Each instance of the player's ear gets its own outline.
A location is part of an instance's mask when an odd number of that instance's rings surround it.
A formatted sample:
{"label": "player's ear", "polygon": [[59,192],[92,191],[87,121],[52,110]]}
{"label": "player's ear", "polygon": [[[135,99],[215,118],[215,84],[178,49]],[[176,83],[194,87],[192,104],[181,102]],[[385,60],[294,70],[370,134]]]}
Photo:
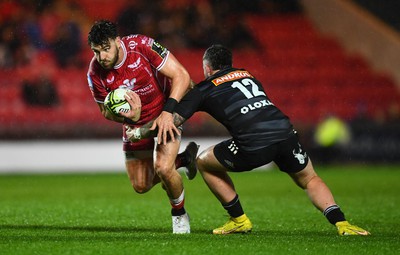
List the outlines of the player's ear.
{"label": "player's ear", "polygon": [[203,69],[205,78],[208,78],[212,73],[212,69],[210,65],[205,61],[203,61]]}
{"label": "player's ear", "polygon": [[115,39],[115,42],[118,47],[120,44],[121,39],[118,35]]}

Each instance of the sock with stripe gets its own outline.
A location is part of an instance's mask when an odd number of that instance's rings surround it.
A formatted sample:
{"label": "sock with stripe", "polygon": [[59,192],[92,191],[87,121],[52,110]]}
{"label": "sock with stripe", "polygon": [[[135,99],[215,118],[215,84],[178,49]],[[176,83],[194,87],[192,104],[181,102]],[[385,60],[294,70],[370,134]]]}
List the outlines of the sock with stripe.
{"label": "sock with stripe", "polygon": [[325,209],[323,213],[330,223],[334,225],[338,222],[340,221],[344,221],[346,220],[344,214],[338,205],[332,205]]}
{"label": "sock with stripe", "polygon": [[172,207],[171,212],[172,216],[178,216],[182,215],[186,213],[184,206],[184,189],[181,194],[178,198],[174,199],[170,199],[170,203]]}
{"label": "sock with stripe", "polygon": [[239,199],[239,196],[236,194],[235,198],[233,200],[226,204],[222,204],[222,205],[227,211],[230,216],[236,218],[244,214],[244,212]]}

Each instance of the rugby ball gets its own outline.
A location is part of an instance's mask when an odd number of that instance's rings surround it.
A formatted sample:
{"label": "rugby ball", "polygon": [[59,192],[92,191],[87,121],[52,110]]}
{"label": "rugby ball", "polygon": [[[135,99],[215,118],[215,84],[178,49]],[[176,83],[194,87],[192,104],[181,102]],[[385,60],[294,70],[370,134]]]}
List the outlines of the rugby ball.
{"label": "rugby ball", "polygon": [[108,111],[120,117],[120,113],[122,112],[126,113],[127,112],[131,109],[129,103],[126,101],[125,96],[127,89],[125,89],[119,88],[112,91],[107,95],[105,99],[104,104]]}

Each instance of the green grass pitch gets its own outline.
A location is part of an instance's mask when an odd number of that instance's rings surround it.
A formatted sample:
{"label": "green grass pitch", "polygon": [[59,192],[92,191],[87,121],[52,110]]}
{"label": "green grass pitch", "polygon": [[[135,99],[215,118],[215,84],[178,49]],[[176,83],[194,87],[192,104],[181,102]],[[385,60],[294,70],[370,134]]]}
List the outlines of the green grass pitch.
{"label": "green grass pitch", "polygon": [[337,167],[317,167],[317,171],[330,187],[335,196],[337,203],[341,206],[349,221],[370,231],[372,235],[367,237],[355,236],[340,237],[336,234],[336,230],[311,204],[303,191],[295,186],[287,175],[276,170],[231,174],[246,213],[253,222],[253,232],[249,234],[239,234],[224,236],[213,236],[210,231],[228,220],[225,212],[198,175],[194,181],[184,180],[186,195],[186,208],[190,215],[192,232],[190,235],[172,235],[171,230],[170,206],[164,192],[159,185],[148,193],[140,195],[134,192],[125,173],[39,174],[0,175],[0,254],[191,254],[358,254],[397,254],[400,250],[400,166],[339,166]]}

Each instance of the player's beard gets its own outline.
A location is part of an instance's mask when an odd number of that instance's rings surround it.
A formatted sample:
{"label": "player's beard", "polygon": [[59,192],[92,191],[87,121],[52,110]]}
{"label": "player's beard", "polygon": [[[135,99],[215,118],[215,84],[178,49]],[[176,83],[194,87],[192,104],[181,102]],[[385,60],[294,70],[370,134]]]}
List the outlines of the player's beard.
{"label": "player's beard", "polygon": [[119,50],[117,46],[115,49],[115,51],[116,53],[112,59],[110,60],[101,61],[100,64],[103,68],[109,70],[113,68],[117,63],[119,55]]}

